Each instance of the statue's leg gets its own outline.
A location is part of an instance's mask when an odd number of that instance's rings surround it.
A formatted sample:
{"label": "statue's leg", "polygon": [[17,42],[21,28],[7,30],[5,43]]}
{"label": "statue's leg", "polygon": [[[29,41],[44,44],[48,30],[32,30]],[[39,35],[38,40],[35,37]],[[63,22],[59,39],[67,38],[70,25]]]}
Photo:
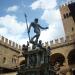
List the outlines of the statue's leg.
{"label": "statue's leg", "polygon": [[38,41],[40,34],[38,34],[40,33],[36,34],[36,38],[35,43],[38,43]]}
{"label": "statue's leg", "polygon": [[34,43],[34,41],[33,41],[36,36],[36,35],[32,37],[30,41],[32,43]]}
{"label": "statue's leg", "polygon": [[[38,38],[39,40],[40,33],[36,33],[36,35],[35,36],[31,38],[30,42],[33,43],[37,44],[38,42]],[[35,38],[36,38],[34,43],[33,39],[34,41],[34,37]]]}

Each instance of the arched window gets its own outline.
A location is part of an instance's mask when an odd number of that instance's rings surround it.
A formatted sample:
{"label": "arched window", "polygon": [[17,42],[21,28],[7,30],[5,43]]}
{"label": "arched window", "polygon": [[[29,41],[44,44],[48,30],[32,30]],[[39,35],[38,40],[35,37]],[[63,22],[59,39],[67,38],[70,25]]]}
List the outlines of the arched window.
{"label": "arched window", "polygon": [[64,18],[65,20],[66,16],[64,13]]}
{"label": "arched window", "polygon": [[66,18],[70,17],[69,16],[68,12],[67,14],[66,12]]}
{"label": "arched window", "polygon": [[7,62],[6,61],[6,57],[3,57],[3,63]]}
{"label": "arched window", "polygon": [[74,28],[72,26],[72,31],[74,31]]}
{"label": "arched window", "polygon": [[50,62],[51,60],[50,64],[53,65],[57,62],[59,62],[62,66],[63,64],[63,63],[65,60],[64,54],[63,56],[61,53],[54,53],[56,54],[52,54],[50,57]]}

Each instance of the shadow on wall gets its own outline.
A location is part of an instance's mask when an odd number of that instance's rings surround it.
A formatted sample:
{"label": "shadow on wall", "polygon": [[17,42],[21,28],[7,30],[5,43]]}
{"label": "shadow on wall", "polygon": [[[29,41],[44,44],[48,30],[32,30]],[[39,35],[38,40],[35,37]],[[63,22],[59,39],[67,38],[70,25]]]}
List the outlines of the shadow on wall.
{"label": "shadow on wall", "polygon": [[75,64],[75,49],[73,49],[73,51],[72,49],[68,55],[68,61],[69,65],[71,65]]}

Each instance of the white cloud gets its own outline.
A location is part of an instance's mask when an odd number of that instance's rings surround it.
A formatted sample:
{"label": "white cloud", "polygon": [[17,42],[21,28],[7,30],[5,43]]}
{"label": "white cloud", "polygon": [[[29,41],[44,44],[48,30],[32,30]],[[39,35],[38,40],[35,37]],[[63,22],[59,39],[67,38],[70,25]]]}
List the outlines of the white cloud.
{"label": "white cloud", "polygon": [[58,21],[60,19],[61,19],[59,10],[53,9],[51,10],[44,10],[44,12],[41,17],[41,19],[44,19],[48,24]]}
{"label": "white cloud", "polygon": [[[1,17],[0,18],[0,27],[1,25],[0,30],[0,35],[2,35],[8,38],[9,39],[19,43],[19,44],[23,44],[25,42],[21,40],[24,36],[26,37],[26,35],[22,35],[23,34],[24,34],[27,28],[26,29],[26,24],[20,21],[20,22],[17,21],[17,17],[8,15]],[[24,40],[26,40],[27,41],[25,37]]]}
{"label": "white cloud", "polygon": [[19,7],[15,5],[12,6],[7,8],[7,12],[13,12],[17,11]]}
{"label": "white cloud", "polygon": [[64,31],[63,26],[59,25],[61,24],[58,25],[54,23],[55,24],[50,24],[49,27],[49,29],[42,31],[41,32],[40,38],[38,38],[44,42],[52,40],[59,38],[64,37]]}
{"label": "white cloud", "polygon": [[[49,41],[57,38],[64,37],[64,31],[61,19],[61,17],[59,9],[55,10],[57,9],[53,9],[49,10],[44,10],[44,12],[41,17],[41,19],[45,20],[49,25],[49,29],[45,31],[42,31],[41,34],[40,39],[44,41],[45,43],[45,41]],[[45,37],[46,35],[46,38],[41,38],[44,37]],[[59,34],[58,35],[58,33],[59,33]]]}
{"label": "white cloud", "polygon": [[30,39],[26,38],[22,38],[21,40],[18,40],[21,45],[23,44],[27,44],[27,41]]}
{"label": "white cloud", "polygon": [[0,17],[0,24],[7,28],[7,30],[8,28],[10,33],[15,35],[21,33],[23,33],[26,28],[26,24],[22,22],[18,22],[16,17],[14,16],[7,15],[3,17]]}
{"label": "white cloud", "polygon": [[4,36],[7,32],[8,31],[7,28],[3,27],[5,28],[0,28],[0,34],[4,34]]}
{"label": "white cloud", "polygon": [[55,25],[51,25],[53,26],[49,25],[49,29],[42,31],[39,39],[43,41],[43,42],[50,41],[48,40],[52,39],[53,36],[52,36],[55,31]]}
{"label": "white cloud", "polygon": [[57,0],[38,0],[34,2],[34,4],[33,2],[31,6],[33,10],[34,9],[40,8],[43,9],[49,9],[47,10],[55,8],[57,4],[56,1]]}

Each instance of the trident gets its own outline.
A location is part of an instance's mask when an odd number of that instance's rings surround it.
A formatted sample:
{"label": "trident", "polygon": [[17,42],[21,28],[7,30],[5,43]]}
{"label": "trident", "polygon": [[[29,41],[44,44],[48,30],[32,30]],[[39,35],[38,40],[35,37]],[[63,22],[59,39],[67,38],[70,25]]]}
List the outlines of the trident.
{"label": "trident", "polygon": [[30,36],[28,32],[28,25],[27,20],[27,16],[28,15],[24,14],[26,22],[27,30],[29,40],[30,42]]}

